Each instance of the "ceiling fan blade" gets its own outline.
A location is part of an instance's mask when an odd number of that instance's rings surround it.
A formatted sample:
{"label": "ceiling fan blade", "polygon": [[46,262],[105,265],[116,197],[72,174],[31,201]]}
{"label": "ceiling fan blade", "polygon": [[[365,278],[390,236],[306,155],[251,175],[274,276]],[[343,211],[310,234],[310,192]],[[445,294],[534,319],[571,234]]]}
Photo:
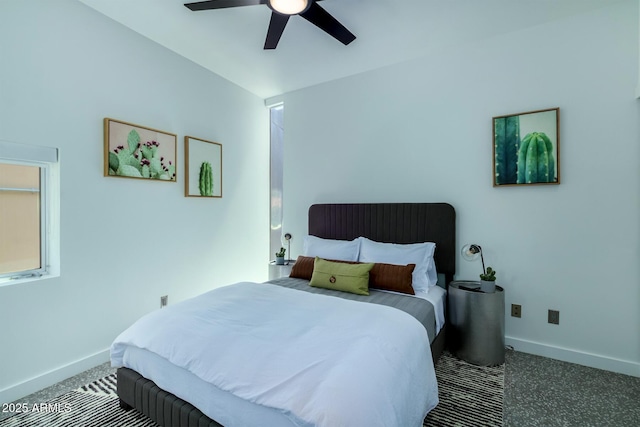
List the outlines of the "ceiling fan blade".
{"label": "ceiling fan blade", "polygon": [[281,37],[290,16],[288,15],[284,15],[274,12],[272,12],[271,18],[265,42],[264,49],[275,49]]}
{"label": "ceiling fan blade", "polygon": [[210,1],[205,1],[183,4],[188,8],[193,11],[197,11],[206,10],[226,8],[256,5],[262,4],[266,4],[268,0],[208,0]]}
{"label": "ceiling fan blade", "polygon": [[307,11],[300,14],[304,18],[344,44],[347,45],[357,38],[354,34],[353,34],[324,9],[315,2],[313,2]]}

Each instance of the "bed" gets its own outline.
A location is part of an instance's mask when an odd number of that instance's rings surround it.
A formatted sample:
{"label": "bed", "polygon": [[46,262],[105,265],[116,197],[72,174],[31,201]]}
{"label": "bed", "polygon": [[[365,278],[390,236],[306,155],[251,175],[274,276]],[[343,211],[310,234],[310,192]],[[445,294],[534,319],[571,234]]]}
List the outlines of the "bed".
{"label": "bed", "polygon": [[[256,318],[242,322],[253,322],[250,334],[268,334],[273,345],[245,340],[246,352],[231,356],[216,368],[222,371],[234,364],[244,366],[227,390],[212,385],[202,377],[216,379],[218,371],[196,358],[197,349],[182,349],[177,343],[162,345],[184,353],[175,357],[186,360],[181,368],[172,365],[173,356],[162,355],[162,349],[151,349],[156,331],[186,339],[174,320],[164,322],[161,317],[150,317],[140,348],[135,345],[123,345],[112,351],[112,364],[118,367],[118,392],[121,408],[134,408],[164,426],[297,425],[336,425],[331,412],[317,409],[341,406],[337,402],[327,403],[331,393],[357,393],[360,389],[379,387],[378,377],[395,377],[389,381],[401,381],[405,363],[407,372],[421,372],[426,355],[436,361],[445,346],[446,325],[429,325],[436,322],[436,312],[428,319],[408,320],[407,310],[388,307],[396,297],[416,301],[420,298],[397,295],[391,292],[372,292],[380,301],[364,304],[358,300],[360,296],[310,287],[307,280],[296,278],[281,278],[263,284],[239,283],[185,304],[196,312],[216,310],[231,316],[238,310],[227,303],[238,299],[236,293],[241,292],[243,301],[255,301]],[[455,210],[446,203],[381,203],[377,204],[318,204],[309,208],[309,235],[324,239],[347,241],[363,237],[378,242],[405,244],[431,242],[437,244],[434,258],[438,273],[438,286],[445,287],[455,274]],[[345,329],[346,345],[363,342],[376,346],[376,351],[357,346],[362,353],[353,356],[358,362],[351,365],[331,360],[330,350],[323,365],[306,366],[301,360],[301,352],[308,347],[317,352],[333,346],[325,331],[309,334],[295,346],[300,352],[279,353],[277,348],[287,348],[285,328],[296,328],[316,332],[316,325],[321,323],[331,330]],[[393,349],[386,354],[381,343],[370,343],[360,336],[365,324],[391,341],[402,335],[416,343],[416,351],[393,362]],[[248,390],[244,386],[255,378],[272,377],[259,367],[264,360],[276,361],[290,371],[285,380],[266,378],[273,382],[263,390]],[[404,388],[404,394],[395,392],[382,399],[378,407],[396,398],[393,394],[403,397],[392,402],[393,408],[408,405],[411,398],[422,400],[422,386],[411,391],[415,381],[409,380],[396,386]],[[376,422],[367,421],[367,425],[400,425],[400,421],[385,411],[371,416]],[[262,329],[260,301],[271,310],[268,315],[279,335]],[[340,383],[342,372],[334,367],[344,365],[358,379],[347,384]],[[306,387],[296,383],[301,371],[323,387]],[[352,412],[362,421],[370,413],[369,408],[353,408]],[[402,325],[403,334],[395,334],[389,324]],[[298,407],[282,409],[277,406],[281,400]],[[385,373],[380,366],[387,363],[394,374]],[[213,354],[215,347],[202,349],[202,355]],[[234,338],[221,342],[216,345],[235,345]],[[354,425],[354,419],[341,421],[342,425]],[[335,316],[320,311],[325,305]],[[181,330],[200,330],[200,325]],[[359,328],[340,327],[355,323]],[[285,312],[289,317],[272,315]],[[346,361],[350,353],[341,353]],[[195,320],[188,317],[186,325]],[[353,304],[358,304],[358,310],[352,309]],[[183,400],[177,396],[191,396]],[[296,398],[303,401],[290,403]]]}

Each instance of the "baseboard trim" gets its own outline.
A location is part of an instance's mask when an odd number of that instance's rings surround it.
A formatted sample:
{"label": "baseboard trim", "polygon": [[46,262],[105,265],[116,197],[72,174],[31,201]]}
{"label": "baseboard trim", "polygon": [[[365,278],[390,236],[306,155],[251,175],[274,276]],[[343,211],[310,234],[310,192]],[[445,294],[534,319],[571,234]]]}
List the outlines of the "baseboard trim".
{"label": "baseboard trim", "polygon": [[10,403],[78,374],[108,361],[109,361],[109,348],[89,356],[37,376],[20,383],[10,386],[4,389],[0,390],[0,403]]}
{"label": "baseboard trim", "polygon": [[577,364],[595,368],[633,376],[640,377],[640,363],[626,360],[618,359],[590,353],[583,352],[571,349],[553,346],[537,342],[519,339],[507,336],[505,339],[505,344],[514,348],[514,350]]}

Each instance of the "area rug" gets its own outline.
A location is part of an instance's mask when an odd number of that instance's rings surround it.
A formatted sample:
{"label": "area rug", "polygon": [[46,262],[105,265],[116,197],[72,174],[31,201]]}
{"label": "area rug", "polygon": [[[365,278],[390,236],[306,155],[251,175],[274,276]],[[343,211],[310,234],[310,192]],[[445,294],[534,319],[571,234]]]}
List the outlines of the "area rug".
{"label": "area rug", "polygon": [[[440,404],[425,418],[424,427],[502,426],[503,414],[504,379],[504,364],[497,367],[480,367],[462,361],[445,352],[436,365],[436,374],[438,381]],[[113,374],[58,397],[48,402],[21,408],[21,412],[0,422],[0,427],[157,427],[156,423],[132,410],[126,411],[120,409],[116,391],[116,375]]]}
{"label": "area rug", "polygon": [[424,422],[424,427],[455,427],[478,426],[492,427],[503,425],[504,375],[504,364],[494,367],[481,367],[460,360],[445,351],[436,365],[436,372],[440,402],[436,408],[429,413]]}
{"label": "area rug", "polygon": [[44,403],[38,404],[32,404],[19,408],[9,408],[19,413],[0,422],[0,427],[158,427],[156,423],[134,411],[125,411],[120,409],[116,391],[116,374],[112,374]]}

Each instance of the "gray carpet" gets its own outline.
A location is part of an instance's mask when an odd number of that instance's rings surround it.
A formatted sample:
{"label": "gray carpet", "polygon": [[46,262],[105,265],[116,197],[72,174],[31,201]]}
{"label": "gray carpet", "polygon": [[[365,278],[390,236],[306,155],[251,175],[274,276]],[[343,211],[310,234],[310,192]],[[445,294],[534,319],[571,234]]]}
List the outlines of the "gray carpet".
{"label": "gray carpet", "polygon": [[504,426],[511,427],[640,427],[640,378],[514,351],[506,351]]}

